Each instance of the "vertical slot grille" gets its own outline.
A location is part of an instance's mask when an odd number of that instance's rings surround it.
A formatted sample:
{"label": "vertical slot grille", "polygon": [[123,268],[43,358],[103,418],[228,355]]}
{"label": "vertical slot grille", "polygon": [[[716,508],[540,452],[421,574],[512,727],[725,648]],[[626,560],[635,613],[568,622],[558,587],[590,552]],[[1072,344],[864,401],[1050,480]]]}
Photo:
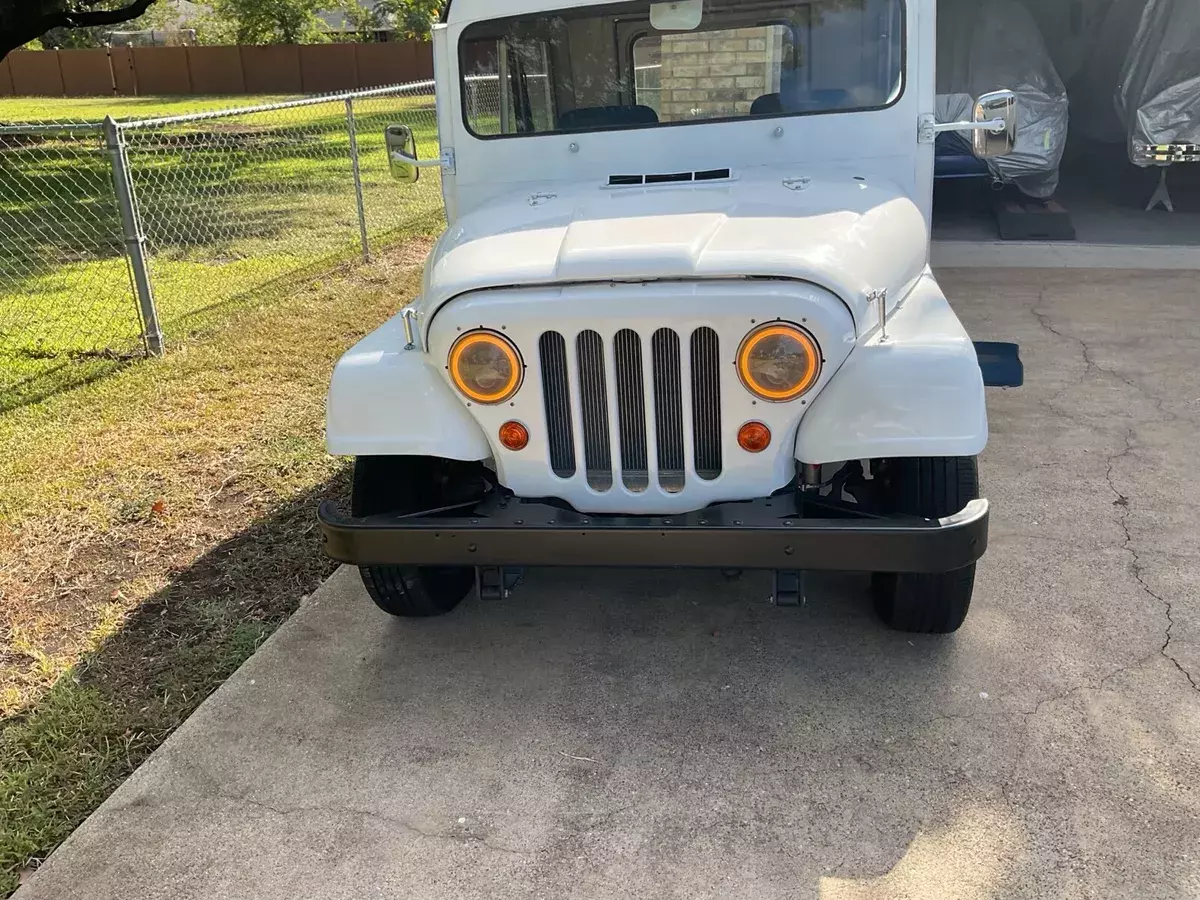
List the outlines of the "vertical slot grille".
{"label": "vertical slot grille", "polygon": [[699,478],[710,481],[719,477],[722,470],[720,374],[719,337],[713,329],[705,327],[696,330],[691,337],[691,373],[694,451],[696,471]]}
{"label": "vertical slot grille", "polygon": [[565,341],[562,335],[555,332],[546,332],[540,337],[539,346],[542,372],[543,392],[548,434],[549,452],[552,471],[561,478],[571,478],[575,473],[576,467]]}
{"label": "vertical slot grille", "polygon": [[685,483],[685,462],[681,378],[680,345],[678,335],[672,330],[664,328],[655,332],[652,338],[652,357],[654,384],[655,421],[660,485],[664,490],[674,493],[682,491]]}
{"label": "vertical slot grille", "polygon": [[[655,478],[662,490],[676,494],[686,489],[689,457],[694,459],[695,473],[703,481],[715,481],[723,472],[720,341],[711,327],[699,327],[687,336],[690,368],[684,373],[681,335],[671,328],[660,328],[650,336],[625,328],[608,341],[593,329],[566,336],[554,330],[542,333],[539,343],[549,460],[553,473],[564,480],[583,476],[594,491],[609,492],[617,482],[613,466],[620,464],[620,484],[630,493],[645,493]],[[689,398],[684,398],[683,379],[688,378]],[[573,357],[569,352],[568,339],[575,340]]]}
{"label": "vertical slot grille", "polygon": [[621,460],[622,480],[625,487],[634,492],[644,492],[649,485],[642,349],[640,335],[626,328],[615,335],[614,344],[615,374],[619,416],[619,437]]}
{"label": "vertical slot grille", "polygon": [[594,489],[602,492],[611,489],[613,481],[607,393],[603,342],[599,334],[593,331],[584,331],[577,337],[577,348],[586,474],[588,483]]}

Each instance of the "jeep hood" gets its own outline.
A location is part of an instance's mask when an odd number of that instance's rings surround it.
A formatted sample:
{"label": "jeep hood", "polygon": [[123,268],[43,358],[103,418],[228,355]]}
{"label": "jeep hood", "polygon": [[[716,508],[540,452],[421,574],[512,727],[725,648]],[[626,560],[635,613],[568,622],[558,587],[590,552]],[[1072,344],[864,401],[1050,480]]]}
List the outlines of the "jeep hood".
{"label": "jeep hood", "polygon": [[788,178],[777,174],[728,181],[637,187],[574,187],[506,195],[462,217],[442,236],[428,263],[420,309],[427,323],[443,304],[460,295],[480,289],[587,282],[752,277],[804,280],[833,291],[850,309],[860,333],[874,320],[868,297],[872,291],[887,289],[890,302],[898,302],[927,266],[927,223],[913,202],[892,182],[841,175]]}

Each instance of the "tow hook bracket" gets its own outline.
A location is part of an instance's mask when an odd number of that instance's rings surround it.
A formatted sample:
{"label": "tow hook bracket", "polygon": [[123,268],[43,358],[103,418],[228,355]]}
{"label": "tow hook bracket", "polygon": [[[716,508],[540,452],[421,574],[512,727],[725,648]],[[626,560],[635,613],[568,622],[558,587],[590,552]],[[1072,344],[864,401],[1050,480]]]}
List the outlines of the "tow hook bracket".
{"label": "tow hook bracket", "polygon": [[773,605],[780,607],[800,607],[806,605],[806,573],[802,571],[782,570],[775,570],[774,575],[774,586],[771,601]]}
{"label": "tow hook bracket", "polygon": [[524,570],[520,568],[510,567],[478,567],[477,571],[477,587],[479,598],[483,601],[492,601],[508,599],[512,591],[523,578]]}

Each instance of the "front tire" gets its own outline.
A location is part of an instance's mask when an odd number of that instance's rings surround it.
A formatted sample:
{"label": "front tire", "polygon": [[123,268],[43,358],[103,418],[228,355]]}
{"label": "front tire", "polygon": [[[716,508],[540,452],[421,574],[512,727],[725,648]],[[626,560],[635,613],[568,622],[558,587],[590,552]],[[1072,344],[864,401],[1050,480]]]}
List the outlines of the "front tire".
{"label": "front tire", "polygon": [[[429,457],[358,457],[355,462],[351,500],[352,516],[361,517],[384,514],[407,514],[468,501],[487,488],[483,467],[477,463],[466,463]],[[424,618],[444,615],[459,605],[475,586],[475,569],[466,567],[360,566],[361,577],[371,599],[384,613],[401,618]]]}
{"label": "front tire", "polygon": [[[887,626],[901,632],[925,634],[949,634],[959,630],[967,617],[972,599],[976,568],[975,564],[957,571],[933,574],[876,573],[872,578],[876,612]],[[969,502],[979,498],[978,466],[975,457],[895,459],[880,461],[873,468],[881,482],[880,498],[885,513],[915,515],[931,519],[943,518],[961,512]]]}

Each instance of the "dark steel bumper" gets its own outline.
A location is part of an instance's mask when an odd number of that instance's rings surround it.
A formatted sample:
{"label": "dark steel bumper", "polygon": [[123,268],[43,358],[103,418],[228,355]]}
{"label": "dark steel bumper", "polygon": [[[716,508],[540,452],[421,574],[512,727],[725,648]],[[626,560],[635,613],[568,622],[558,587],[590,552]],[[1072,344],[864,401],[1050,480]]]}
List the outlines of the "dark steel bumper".
{"label": "dark steel bumper", "polygon": [[987,500],[974,501],[958,514],[946,519],[837,517],[813,519],[814,511],[790,497],[726,504],[678,516],[586,516],[543,503],[492,498],[468,512],[428,516],[352,518],[342,515],[334,503],[322,503],[319,514],[327,554],[335,560],[356,565],[482,566],[676,567],[932,573],[952,571],[974,564],[987,550],[989,511]]}

